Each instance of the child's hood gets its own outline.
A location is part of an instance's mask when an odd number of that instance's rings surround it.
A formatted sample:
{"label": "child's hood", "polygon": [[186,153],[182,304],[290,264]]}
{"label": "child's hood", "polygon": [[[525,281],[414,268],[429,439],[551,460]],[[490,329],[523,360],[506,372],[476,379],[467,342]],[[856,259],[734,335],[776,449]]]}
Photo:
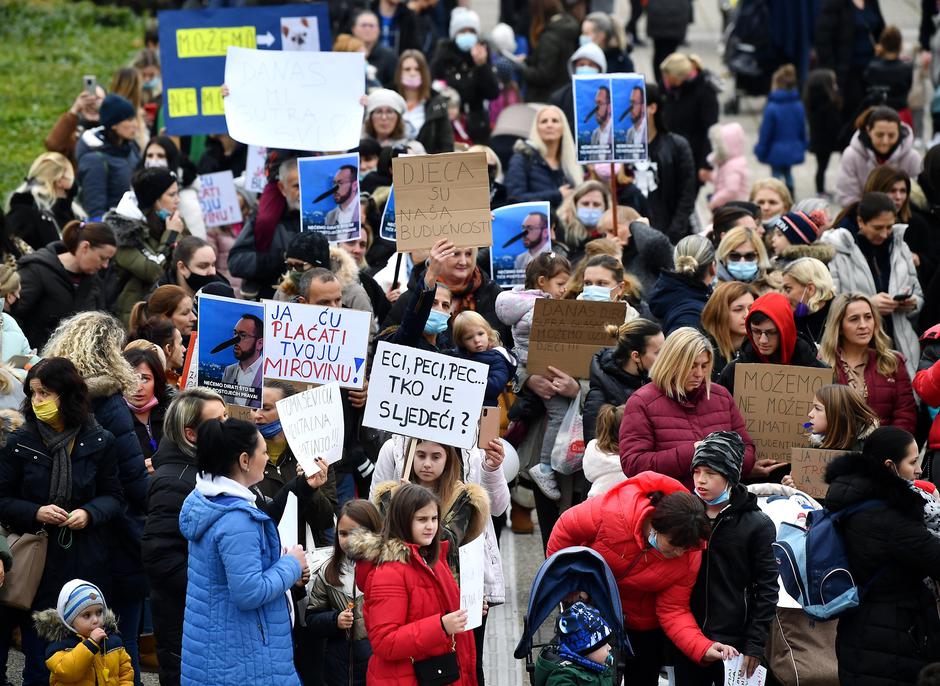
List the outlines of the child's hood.
{"label": "child's hood", "polygon": [[714,124],[709,131],[709,137],[716,154],[717,161],[721,162],[744,155],[746,147],[746,134],[742,126],[737,121],[726,124]]}
{"label": "child's hood", "polygon": [[520,286],[510,291],[504,291],[497,295],[495,306],[497,316],[506,326],[513,326],[526,315],[533,311],[536,300],[550,297],[548,294],[538,289],[526,289]]}
{"label": "child's hood", "polygon": [[[65,640],[77,636],[74,630],[65,624],[54,607],[46,610],[34,612],[32,618],[37,633],[41,638],[50,643]],[[109,609],[105,611],[103,628],[110,635],[117,633],[117,620],[113,611]]]}

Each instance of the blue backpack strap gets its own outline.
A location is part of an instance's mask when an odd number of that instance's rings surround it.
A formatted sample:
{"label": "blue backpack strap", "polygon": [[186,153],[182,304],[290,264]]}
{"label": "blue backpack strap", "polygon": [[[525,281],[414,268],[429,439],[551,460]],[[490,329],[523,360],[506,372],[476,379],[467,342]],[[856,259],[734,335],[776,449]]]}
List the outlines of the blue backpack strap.
{"label": "blue backpack strap", "polygon": [[887,502],[879,499],[870,499],[858,503],[838,511],[831,513],[831,520],[834,522],[839,522],[845,517],[864,511],[881,507],[887,507]]}

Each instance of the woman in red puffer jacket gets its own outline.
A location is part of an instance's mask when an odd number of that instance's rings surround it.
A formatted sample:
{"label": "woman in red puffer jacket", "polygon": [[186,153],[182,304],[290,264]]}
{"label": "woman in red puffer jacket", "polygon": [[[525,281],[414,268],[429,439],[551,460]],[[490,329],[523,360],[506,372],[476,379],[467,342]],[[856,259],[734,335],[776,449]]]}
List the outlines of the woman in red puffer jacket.
{"label": "woman in red puffer jacket", "polygon": [[703,503],[674,479],[647,471],[619,484],[606,494],[590,499],[564,512],[553,529],[547,548],[548,555],[569,546],[588,546],[604,558],[618,583],[625,624],[635,655],[627,666],[630,684],[641,686],[658,684],[666,637],[694,663],[708,663],[738,654],[733,647],[712,641],[702,634],[690,609],[690,598],[702,560],[702,553],[710,528]]}
{"label": "woman in red puffer jacket", "polygon": [[455,652],[460,674],[457,686],[477,686],[476,653],[472,631],[465,631],[468,613],[460,608],[460,596],[458,586],[447,564],[448,542],[439,540],[440,502],[430,490],[415,484],[404,484],[397,489],[389,504],[381,536],[361,530],[352,533],[348,545],[348,555],[356,561],[356,585],[364,591],[363,614],[373,653],[366,673],[369,686],[417,686],[414,663]]}
{"label": "woman in red puffer jacket", "polygon": [[653,471],[675,478],[688,488],[692,486],[691,461],[696,444],[714,431],[736,431],[745,442],[745,454],[742,474],[746,476],[765,477],[775,464],[773,460],[762,460],[755,464],[755,448],[731,395],[725,388],[710,382],[714,355],[710,342],[702,332],[689,327],[681,327],[668,336],[650,372],[651,381],[633,394],[627,402],[619,436],[621,465],[626,476],[633,476],[644,471]]}

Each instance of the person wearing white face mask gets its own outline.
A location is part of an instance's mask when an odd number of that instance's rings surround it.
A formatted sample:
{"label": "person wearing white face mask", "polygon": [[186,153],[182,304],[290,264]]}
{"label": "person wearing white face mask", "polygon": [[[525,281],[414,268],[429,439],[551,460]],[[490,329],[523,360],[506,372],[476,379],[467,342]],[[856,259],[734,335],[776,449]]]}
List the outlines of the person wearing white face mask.
{"label": "person wearing white face mask", "polygon": [[450,39],[439,42],[432,59],[430,69],[433,80],[443,80],[460,95],[462,114],[466,117],[468,137],[476,143],[485,144],[489,139],[489,118],[487,102],[497,98],[500,91],[495,69],[490,62],[489,46],[480,39],[480,20],[476,12],[462,7],[457,7],[452,12],[450,22]]}
{"label": "person wearing white face mask", "polygon": [[179,184],[179,213],[186,227],[192,235],[206,239],[207,231],[198,198],[200,182],[194,165],[180,153],[178,148],[172,139],[166,136],[157,136],[150,139],[145,147],[139,168],[165,168],[175,173]]}

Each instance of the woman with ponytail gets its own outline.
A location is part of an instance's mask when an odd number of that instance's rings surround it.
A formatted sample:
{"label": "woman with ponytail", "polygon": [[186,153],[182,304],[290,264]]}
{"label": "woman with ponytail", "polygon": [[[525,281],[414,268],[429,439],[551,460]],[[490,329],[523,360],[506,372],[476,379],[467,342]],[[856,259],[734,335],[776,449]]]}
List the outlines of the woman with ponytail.
{"label": "woman with ponytail", "polygon": [[182,287],[174,285],[163,285],[153,291],[147,301],[141,301],[135,304],[131,312],[129,326],[130,330],[137,330],[149,317],[156,317],[170,320],[174,326],[178,329],[185,344],[188,344],[188,339],[196,325],[197,317],[193,310],[193,298],[188,295]]}
{"label": "woman with ponytail", "polygon": [[707,238],[699,235],[690,235],[679,241],[674,250],[674,270],[662,272],[649,296],[649,305],[653,315],[660,320],[667,336],[678,328],[686,326],[699,328],[702,311],[712,292],[712,285],[717,275],[716,258],[714,246]]}
{"label": "woman with ponytail", "polygon": [[604,404],[623,405],[632,394],[649,380],[648,374],[664,342],[662,328],[657,324],[646,319],[637,318],[619,326],[609,325],[605,328],[609,336],[618,340],[615,348],[603,348],[595,354],[590,367],[590,388],[583,407],[583,428],[585,443],[595,437],[595,428],[599,411]]}
{"label": "woman with ponytail", "polygon": [[180,531],[189,542],[188,579],[183,630],[181,683],[207,686],[236,683],[262,683],[274,686],[297,686],[301,683],[294,668],[290,613],[285,593],[309,574],[303,548],[297,544],[283,555],[276,523],[256,505],[256,494],[251,488],[263,480],[268,459],[265,441],[254,425],[234,418],[224,422],[214,419],[201,423],[197,431],[198,474],[194,491],[185,499],[179,519]]}
{"label": "woman with ponytail", "polygon": [[17,319],[33,348],[41,349],[60,320],[77,312],[105,309],[105,287],[98,271],[107,268],[109,261],[116,253],[116,239],[113,230],[103,223],[72,221],[64,227],[61,242],[57,241],[23,257],[19,264],[19,272],[22,286],[20,299],[12,306],[11,314]]}

